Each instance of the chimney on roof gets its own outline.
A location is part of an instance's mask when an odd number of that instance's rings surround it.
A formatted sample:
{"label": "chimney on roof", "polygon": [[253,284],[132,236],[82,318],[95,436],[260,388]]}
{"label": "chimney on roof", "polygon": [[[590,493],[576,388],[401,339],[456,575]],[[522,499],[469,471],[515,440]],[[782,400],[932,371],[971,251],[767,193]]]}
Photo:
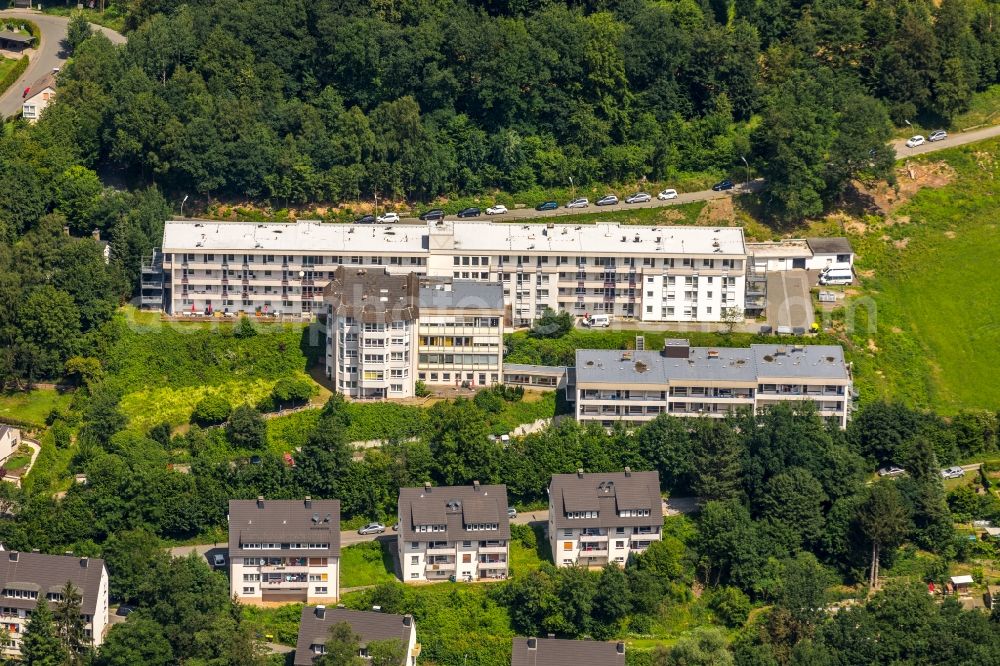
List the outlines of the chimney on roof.
{"label": "chimney on roof", "polygon": [[553,633],[548,633],[547,637],[550,639],[554,639],[555,638],[555,634]]}
{"label": "chimney on roof", "polygon": [[258,509],[263,509],[264,507],[264,497],[262,496],[258,496],[256,501]]}
{"label": "chimney on roof", "polygon": [[312,501],[311,496],[305,496],[304,501],[304,505],[306,509],[311,509],[312,507]]}
{"label": "chimney on roof", "polygon": [[317,605],[315,608],[315,616],[319,619],[325,619],[325,615],[326,609],[324,605]]}
{"label": "chimney on roof", "polygon": [[473,487],[475,492],[479,492],[480,490],[480,483],[478,480],[474,480],[473,483]]}
{"label": "chimney on roof", "polygon": [[431,491],[431,483],[429,482],[425,482],[424,484],[424,488],[425,492],[430,493]]}
{"label": "chimney on roof", "polygon": [[631,477],[631,468],[628,466],[624,466],[624,471],[625,477]]}
{"label": "chimney on roof", "polygon": [[407,614],[403,616],[403,623],[404,627],[411,627],[412,625],[413,620],[412,615]]}
{"label": "chimney on roof", "polygon": [[36,553],[40,553],[40,549],[36,548],[35,548],[30,552]]}
{"label": "chimney on roof", "polygon": [[87,557],[82,557],[80,560],[80,566],[83,568],[88,568],[89,566],[89,558]]}
{"label": "chimney on roof", "polygon": [[532,637],[527,639],[527,649],[532,650],[536,650],[537,648],[537,638]]}
{"label": "chimney on roof", "polygon": [[616,650],[618,654],[624,654],[625,652],[625,646],[624,642],[619,641],[616,646]]}
{"label": "chimney on roof", "polygon": [[582,479],[584,474],[584,472],[583,468],[578,468],[577,470],[577,474],[578,478]]}
{"label": "chimney on roof", "polygon": [[93,240],[98,241],[102,240],[101,239],[100,229],[96,228],[95,227],[92,231],[92,236]]}
{"label": "chimney on roof", "polygon": [[63,234],[67,236],[71,235],[70,234],[70,228],[68,225],[64,225],[63,228]]}
{"label": "chimney on roof", "polygon": [[19,557],[19,555],[18,551],[10,551],[9,556],[9,561],[13,562],[17,562]]}

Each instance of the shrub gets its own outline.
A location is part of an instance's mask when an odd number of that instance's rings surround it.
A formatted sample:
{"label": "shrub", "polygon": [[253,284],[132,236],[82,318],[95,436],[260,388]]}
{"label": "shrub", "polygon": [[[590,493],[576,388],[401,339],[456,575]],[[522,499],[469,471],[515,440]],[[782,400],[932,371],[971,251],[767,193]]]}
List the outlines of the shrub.
{"label": "shrub", "polygon": [[503,408],[504,404],[503,398],[495,391],[491,389],[485,389],[478,392],[474,397],[473,401],[477,407],[484,411],[491,413],[499,413]]}
{"label": "shrub", "polygon": [[414,392],[417,397],[426,397],[430,395],[430,391],[423,380],[417,380],[415,383],[415,387]]}
{"label": "shrub", "polygon": [[196,404],[191,416],[191,422],[202,426],[220,424],[226,421],[232,410],[231,405],[227,399],[221,396],[215,395],[208,395]]}
{"label": "shrub", "polygon": [[244,449],[261,449],[266,447],[266,425],[260,413],[252,407],[244,405],[234,410],[226,426],[226,436],[228,440],[234,447]]}
{"label": "shrub", "polygon": [[300,404],[307,402],[312,395],[313,391],[313,386],[308,380],[297,378],[283,378],[278,380],[273,389],[271,395],[272,403],[280,408],[285,405]]}
{"label": "shrub", "polygon": [[749,616],[751,604],[747,595],[737,588],[729,586],[724,586],[713,592],[709,602],[709,607],[713,610],[720,621],[730,628],[743,626]]}
{"label": "shrub", "polygon": [[234,336],[241,339],[251,338],[257,335],[257,331],[252,322],[248,317],[244,315],[240,319],[233,332]]}
{"label": "shrub", "polygon": [[512,538],[517,540],[526,548],[534,551],[537,547],[537,536],[535,532],[529,525],[517,524],[511,524],[510,529]]}
{"label": "shrub", "polygon": [[62,449],[70,448],[72,441],[72,432],[70,427],[65,421],[57,420],[52,425],[52,431],[53,439],[57,448]]}
{"label": "shrub", "polygon": [[529,337],[540,338],[558,338],[567,334],[573,327],[573,316],[569,313],[564,311],[558,313],[550,308],[546,308],[542,316],[536,320],[529,332]]}
{"label": "shrub", "polygon": [[172,429],[169,422],[161,422],[149,429],[148,434],[149,438],[161,444],[164,448],[168,448],[170,446]]}

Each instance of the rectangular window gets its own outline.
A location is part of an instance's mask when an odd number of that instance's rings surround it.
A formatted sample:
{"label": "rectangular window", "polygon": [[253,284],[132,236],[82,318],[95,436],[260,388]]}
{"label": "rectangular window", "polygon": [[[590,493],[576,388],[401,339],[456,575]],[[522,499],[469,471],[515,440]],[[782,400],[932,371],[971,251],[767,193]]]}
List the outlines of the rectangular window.
{"label": "rectangular window", "polygon": [[573,550],[573,543],[569,541],[565,541],[567,542],[564,542],[563,547],[564,551],[569,551]]}

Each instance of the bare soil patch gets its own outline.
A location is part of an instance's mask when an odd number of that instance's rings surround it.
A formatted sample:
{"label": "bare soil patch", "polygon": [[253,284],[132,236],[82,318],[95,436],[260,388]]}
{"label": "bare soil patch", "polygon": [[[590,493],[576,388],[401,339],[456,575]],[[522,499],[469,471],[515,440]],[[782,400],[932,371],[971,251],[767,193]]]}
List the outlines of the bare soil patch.
{"label": "bare soil patch", "polygon": [[733,199],[729,196],[724,198],[709,200],[702,209],[697,219],[696,223],[700,225],[710,226],[723,224],[728,226],[731,221],[735,218],[735,212],[733,204]]}

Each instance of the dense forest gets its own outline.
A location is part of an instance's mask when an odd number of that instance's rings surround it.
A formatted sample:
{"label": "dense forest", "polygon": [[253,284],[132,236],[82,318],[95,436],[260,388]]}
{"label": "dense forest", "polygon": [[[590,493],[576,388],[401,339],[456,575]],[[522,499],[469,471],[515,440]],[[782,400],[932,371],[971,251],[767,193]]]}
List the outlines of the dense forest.
{"label": "dense forest", "polygon": [[174,196],[250,198],[285,205],[390,197],[426,200],[438,195],[530,190],[536,187],[663,180],[685,173],[742,173],[742,156],[771,181],[764,201],[772,215],[793,220],[820,212],[851,181],[891,178],[892,151],[884,145],[895,124],[918,118],[946,121],[968,106],[972,93],[998,81],[1000,54],[996,4],[974,0],[900,0],[895,2],[703,0],[522,1],[410,0],[399,3],[283,0],[148,0],[128,5],[128,45],[117,50],[103,37],[74,33],[74,59],[61,75],[60,101],[38,127],[5,140],[4,174],[19,173],[21,188],[4,178],[0,219],[20,230],[50,208],[62,167],[38,169],[37,148],[132,185],[156,184]]}

